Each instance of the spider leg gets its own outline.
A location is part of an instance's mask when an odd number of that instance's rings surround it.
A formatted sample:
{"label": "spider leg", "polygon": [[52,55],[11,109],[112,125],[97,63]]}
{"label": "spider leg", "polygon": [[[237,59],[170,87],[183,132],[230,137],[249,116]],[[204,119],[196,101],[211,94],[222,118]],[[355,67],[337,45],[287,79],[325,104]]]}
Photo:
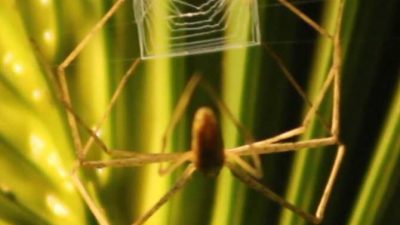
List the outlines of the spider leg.
{"label": "spider leg", "polygon": [[[85,130],[85,131],[89,133],[91,137],[100,147],[102,149],[108,154],[112,156],[119,157],[131,157],[135,155],[136,155],[136,153],[128,151],[114,150],[109,149],[108,147],[98,136],[80,117],[71,107],[68,103],[63,100],[60,101],[63,103],[65,108],[77,124],[81,125]],[[84,154],[83,156],[82,154],[83,158],[79,158],[78,157],[79,161],[83,162],[85,161]]]}
{"label": "spider leg", "polygon": [[[258,179],[260,179],[262,178],[262,174],[261,174],[256,170],[257,169],[251,166],[248,162],[244,160],[239,156],[234,154],[230,154],[229,152],[226,152],[227,156],[227,158],[230,158],[233,162],[234,160],[236,164],[240,165],[240,167],[248,173],[252,175],[254,177]],[[251,154],[255,154],[253,153],[255,152],[251,151],[250,150]]]}
{"label": "spider leg", "polygon": [[[95,139],[96,136],[93,136],[93,134],[96,134],[100,129],[102,125],[105,121],[109,115],[112,109],[125,86],[130,77],[135,74],[136,73],[134,73],[140,62],[140,59],[135,59],[129,68],[125,73],[123,77],[119,83],[108,105],[106,110],[103,114],[101,120],[97,123],[95,127],[94,132],[90,132],[91,136],[90,137],[83,148],[82,151],[83,156],[85,156],[88,152]],[[84,122],[78,122],[81,124]]]}
{"label": "spider leg", "polygon": [[102,168],[107,167],[125,167],[142,166],[153,163],[156,163],[181,161],[182,158],[187,159],[187,160],[180,162],[178,166],[192,157],[192,152],[189,151],[184,153],[152,153],[154,154],[146,153],[137,153],[132,157],[121,158],[117,158],[109,160],[92,160],[82,161],[82,165],[86,167]]}
{"label": "spider leg", "polygon": [[266,186],[255,179],[251,176],[247,174],[232,163],[226,160],[226,165],[236,177],[251,188],[261,193],[266,197],[276,202],[286,208],[292,211],[302,217],[308,221],[318,225],[322,221],[327,204],[332,191],[333,186],[335,181],[345,152],[345,148],[343,145],[339,144],[335,160],[332,167],[328,180],[324,188],[324,190],[317,207],[315,214],[311,214],[301,209],[294,205],[275,193],[270,189]]}
{"label": "spider leg", "polygon": [[247,185],[251,188],[261,193],[266,197],[276,202],[282,206],[294,212],[310,222],[317,224],[321,221],[321,218],[317,218],[317,217],[297,207],[291,203],[287,201],[274,192],[269,188],[244,172],[244,171],[238,168],[233,164],[229,162],[224,163],[230,170],[234,176]]}
{"label": "spider leg", "polygon": [[290,142],[270,143],[264,140],[253,143],[256,149],[250,149],[250,147],[246,145],[241,146],[229,149],[226,150],[228,154],[232,154],[242,156],[246,155],[250,155],[254,153],[259,154],[268,154],[284,152],[293,151],[297,151],[304,148],[313,148],[326,147],[326,146],[338,144],[338,141],[336,137],[326,137],[322,138],[317,138],[309,140],[303,140],[294,142]]}
{"label": "spider leg", "polygon": [[278,142],[282,140],[284,140],[296,136],[300,135],[305,132],[303,131],[305,130],[304,126],[300,126],[300,127],[295,128],[280,134],[257,142],[261,142],[265,144],[270,144]]}
{"label": "spider leg", "polygon": [[[334,35],[329,34],[326,30],[319,25],[290,2],[286,0],[280,0],[278,1],[299,17],[323,36],[333,41],[333,56],[332,65],[329,71],[326,79],[322,85],[319,93],[312,103],[307,97],[307,96],[298,83],[294,78],[281,58],[267,43],[263,43],[263,46],[275,61],[280,69],[291,84],[299,94],[310,107],[307,112],[300,127],[293,129],[282,134],[265,140],[267,143],[272,143],[289,138],[300,135],[305,131],[314,117],[317,116],[325,128],[330,131],[331,135],[338,139],[339,133],[339,128],[340,112],[339,108],[340,104],[340,75],[342,58],[341,57],[341,44],[340,39],[341,23],[343,11],[344,0],[340,0],[340,2],[337,21]],[[331,86],[333,86],[333,113],[330,128],[317,112],[323,100],[326,96],[328,91]]]}
{"label": "spider leg", "polygon": [[[184,90],[178,102],[167,128],[164,133],[162,138],[162,142],[161,153],[164,153],[167,145],[167,142],[172,133],[173,130],[177,123],[181,118],[187,107],[192,96],[194,91],[198,85],[201,79],[201,75],[194,75],[189,81]],[[164,168],[161,162],[159,168],[159,174],[164,175],[170,173],[185,161],[188,160],[184,157],[179,160],[175,161],[176,162]]]}
{"label": "spider leg", "polygon": [[[71,100],[66,79],[66,75],[65,70],[78,55],[91,39],[96,32],[104,26],[104,25],[118,9],[122,4],[126,0],[117,0],[109,10],[96,24],[86,35],[80,42],[58,67],[57,70],[57,76],[59,80],[60,85],[61,97],[64,102],[69,106],[72,106]],[[69,124],[71,128],[72,136],[75,146],[77,154],[79,159],[84,159],[84,154],[82,150],[82,142],[80,138],[78,127],[74,117],[69,111],[67,114]]]}
{"label": "spider leg", "polygon": [[[116,167],[139,166],[146,165],[152,163],[156,163],[173,160],[178,160],[184,156],[187,158],[190,158],[191,152],[187,152],[183,153],[157,154],[136,153],[134,157],[128,158],[122,158],[104,161],[77,161],[72,171],[71,178],[72,176],[72,181],[80,194],[100,225],[107,225],[109,224],[103,210],[90,196],[87,190],[84,186],[80,179],[78,174],[78,170],[81,166],[88,167],[102,168],[105,167]],[[190,177],[195,169],[191,163],[184,173],[182,177],[166,196],[163,201],[162,199],[140,219],[139,219],[137,223],[140,224],[145,221],[160,207],[177,191],[180,190]]]}
{"label": "spider leg", "polygon": [[333,63],[335,66],[334,70],[335,76],[334,80],[333,99],[333,111],[332,122],[331,133],[335,136],[339,137],[339,133],[340,127],[339,128],[340,114],[340,110],[341,98],[340,94],[341,86],[341,80],[342,60],[343,62],[342,55],[341,32],[343,14],[344,6],[344,0],[340,0],[340,3],[338,13],[338,18],[336,24],[336,31],[333,40],[334,49],[333,56]]}
{"label": "spider leg", "polygon": [[[302,210],[299,209],[290,203],[278,196],[269,189],[260,183],[255,179],[244,172],[249,170],[238,163],[238,165],[243,169],[239,169],[233,164],[227,160],[226,164],[237,177],[252,188],[262,193],[267,197],[298,214],[307,220],[318,224],[323,218],[327,203],[331,194],[341,164],[346,150],[344,145],[340,143],[337,139],[333,137],[326,138],[316,139],[305,141],[301,141],[290,143],[277,143],[273,144],[258,142],[254,143],[257,147],[257,154],[270,153],[275,152],[296,151],[305,148],[313,148],[326,146],[336,144],[338,144],[337,151],[329,176],[324,188],[323,193],[319,201],[315,215],[311,215]],[[227,156],[235,162],[237,161],[230,156],[237,155],[242,155],[243,153],[252,154],[251,150],[247,149],[247,151],[234,151],[237,149],[228,150]],[[263,148],[263,152],[258,150]]]}
{"label": "spider leg", "polygon": [[[333,111],[331,129],[330,129],[333,136],[338,137],[339,135],[340,105],[340,90],[341,78],[340,74],[342,63],[342,53],[340,37],[341,35],[341,27],[343,15],[344,0],[340,0],[338,13],[338,17],[335,26],[335,31],[334,35],[329,34],[326,30],[305,14],[299,9],[287,0],[277,0],[287,8],[312,27],[318,32],[325,37],[333,41],[333,58],[332,67],[329,72],[327,80],[326,80],[319,97],[317,97],[317,104],[320,104],[319,99],[323,99],[327,88],[333,79]],[[305,118],[303,124],[307,124],[314,113],[315,115],[315,110],[310,110],[310,111]]]}
{"label": "spider leg", "polygon": [[345,146],[341,144],[339,144],[334,162],[327,182],[324,188],[324,191],[318,205],[318,207],[316,211],[316,216],[322,219],[323,218],[327,203],[331,194],[333,187],[337,177],[338,172],[340,168],[343,158],[345,154],[346,150]]}
{"label": "spider leg", "polygon": [[108,221],[102,208],[98,206],[95,202],[90,196],[80,179],[78,174],[78,170],[80,166],[80,162],[76,162],[76,163],[72,171],[71,178],[72,176],[72,181],[74,185],[75,186],[87,205],[100,225],[109,225]]}
{"label": "spider leg", "polygon": [[193,157],[193,155],[192,151],[188,151],[186,152],[181,154],[178,158],[173,160],[169,165],[168,167],[164,168],[164,169],[159,171],[159,174],[162,176],[166,174],[170,174],[171,173],[181,165],[187,161],[192,161]]}
{"label": "spider leg", "polygon": [[312,27],[318,32],[322,35],[328,38],[332,39],[332,35],[331,35],[322,27],[312,19],[291,3],[287,0],[278,0],[279,2],[295,14],[305,22]]}
{"label": "spider leg", "polygon": [[272,48],[268,43],[263,43],[263,46],[271,56],[277,64],[280,69],[299,95],[300,95],[309,107],[310,107],[302,124],[298,129],[302,131],[298,132],[294,132],[290,134],[294,136],[287,136],[287,139],[301,134],[305,131],[309,124],[313,116],[317,116],[322,123],[325,128],[329,131],[329,127],[319,114],[316,113],[323,99],[326,95],[327,91],[332,83],[334,73],[333,72],[333,66],[328,74],[328,78],[325,81],[321,90],[315,102],[311,102],[304,91],[296,80],[293,75],[289,70],[287,66],[282,59]]}
{"label": "spider leg", "polygon": [[158,202],[154,203],[156,204],[151,208],[143,215],[132,224],[134,225],[140,225],[147,221],[159,208],[163,205],[177,192],[182,189],[187,182],[190,178],[195,170],[195,168],[193,164],[189,164],[188,166],[181,177],[175,184],[164,196],[160,198]]}
{"label": "spider leg", "polygon": [[113,15],[118,9],[125,1],[126,0],[116,0],[115,2],[107,12],[93,27],[84,37],[80,42],[74,49],[64,60],[59,66],[59,69],[65,70],[70,64],[79,54],[92,38],[97,31],[101,29],[104,25]]}

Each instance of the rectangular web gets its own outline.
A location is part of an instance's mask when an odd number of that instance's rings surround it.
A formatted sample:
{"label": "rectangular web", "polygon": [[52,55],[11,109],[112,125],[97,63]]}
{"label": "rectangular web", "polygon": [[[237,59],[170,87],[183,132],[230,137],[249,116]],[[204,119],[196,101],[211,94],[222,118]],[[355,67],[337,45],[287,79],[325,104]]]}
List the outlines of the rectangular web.
{"label": "rectangular web", "polygon": [[260,44],[260,36],[257,0],[134,0],[134,5],[135,19],[138,27],[141,55],[141,59],[190,55],[219,51],[235,48],[252,46]]}

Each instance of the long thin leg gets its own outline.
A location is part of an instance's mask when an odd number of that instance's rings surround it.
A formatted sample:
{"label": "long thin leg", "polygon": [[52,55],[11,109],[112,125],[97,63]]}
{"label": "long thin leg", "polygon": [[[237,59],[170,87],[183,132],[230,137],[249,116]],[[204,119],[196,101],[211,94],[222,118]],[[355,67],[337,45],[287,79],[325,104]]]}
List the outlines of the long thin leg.
{"label": "long thin leg", "polygon": [[77,122],[81,124],[86,131],[91,135],[96,143],[108,154],[112,156],[116,157],[116,159],[108,160],[96,160],[92,161],[84,160],[80,161],[83,166],[88,167],[94,167],[98,168],[107,167],[119,167],[140,166],[145,165],[150,163],[169,162],[181,161],[178,166],[183,163],[192,159],[192,152],[188,151],[183,153],[179,152],[175,153],[157,153],[153,154],[149,153],[139,153],[131,151],[110,149],[107,146],[101,139],[97,137],[93,130],[88,127],[81,119],[69,106],[64,106],[74,117]]}
{"label": "long thin leg", "polygon": [[262,140],[263,143],[275,143],[280,141],[283,140],[296,136],[303,134],[305,129],[304,130],[304,126],[300,126],[300,127],[295,128],[277,135],[266,139]]}
{"label": "long thin leg", "polygon": [[319,114],[316,114],[317,110],[319,107],[323,99],[326,95],[328,89],[332,81],[333,76],[329,76],[335,74],[330,71],[329,74],[317,99],[315,102],[311,102],[301,87],[292,74],[288,69],[281,57],[274,51],[268,43],[263,43],[264,47],[271,56],[276,62],[278,66],[290,83],[295,89],[296,91],[303,99],[310,108],[301,126],[305,129],[309,124],[310,120],[313,116],[317,115],[319,119],[327,130],[329,130],[329,127]]}
{"label": "long thin leg", "polygon": [[254,149],[252,149],[247,145],[237,147],[225,150],[230,154],[233,154],[243,156],[254,154],[268,154],[284,152],[293,151],[297,151],[304,148],[313,148],[326,147],[326,146],[338,144],[338,141],[336,137],[323,137],[325,138],[320,138],[308,140],[304,140],[293,142],[270,143],[267,141],[260,141],[253,143]]}
{"label": "long thin leg", "polygon": [[318,32],[322,35],[328,38],[332,39],[332,35],[331,35],[322,27],[312,19],[304,13],[291,3],[286,0],[278,0],[280,3],[286,7],[300,18],[305,22],[315,29]]}
{"label": "long thin leg", "polygon": [[[228,157],[232,160],[237,164],[248,173],[252,175],[254,177],[258,179],[260,179],[262,178],[262,174],[259,173],[256,169],[257,168],[252,167],[249,163],[242,159],[241,157],[234,154],[230,154],[229,152],[226,152],[227,157]],[[254,151],[249,151],[253,154],[255,154]]]}
{"label": "long thin leg", "polygon": [[[93,133],[89,133],[92,134],[96,134],[100,129],[102,125],[105,121],[109,115],[112,109],[120,95],[130,77],[134,74],[140,62],[140,59],[136,59],[125,73],[123,77],[119,83],[108,105],[106,110],[103,114],[102,118],[101,119],[96,125]],[[89,150],[96,136],[91,135],[89,139],[86,143],[82,151],[82,155],[85,156]]]}
{"label": "long thin leg", "polygon": [[[333,144],[337,142],[338,136],[339,111],[340,99],[339,93],[340,75],[339,73],[341,65],[340,42],[340,23],[342,15],[343,5],[343,1],[341,1],[338,22],[335,34],[333,38],[321,27],[315,22],[290,3],[285,0],[278,0],[320,33],[330,39],[333,39],[334,45],[334,57],[332,66],[318,96],[317,96],[315,101],[311,103],[304,92],[300,87],[300,86],[287,69],[287,67],[279,55],[275,53],[269,45],[265,43],[264,46],[274,59],[284,74],[295,89],[310,107],[301,126],[299,127],[274,137],[256,143],[263,149],[263,153],[282,152],[282,151],[295,150],[301,146],[308,147],[325,146]],[[333,81],[334,89],[333,112],[331,127],[332,138],[323,138],[319,140],[314,140],[309,143],[303,141],[291,143],[281,143],[274,145],[269,145],[269,144],[292,137],[302,134],[308,125],[312,117],[316,115],[320,117],[316,112]],[[324,121],[320,118],[326,128],[327,126]]]}
{"label": "long thin leg", "polygon": [[[93,139],[100,147],[102,149],[108,154],[113,156],[120,157],[131,157],[136,155],[136,153],[135,152],[123,151],[116,151],[108,148],[106,144],[96,135],[95,131],[92,130],[79,116],[72,108],[68,103],[63,100],[60,101],[64,104],[65,108],[69,114],[73,118],[76,123],[77,124],[81,125],[85,130]],[[81,158],[79,158],[79,161],[83,162],[85,161],[85,157]]]}
{"label": "long thin leg", "polygon": [[[78,128],[77,123],[74,117],[69,110],[68,112],[67,110],[67,118],[71,131],[72,137],[75,147],[76,154],[79,160],[81,160],[84,158],[82,150],[82,144]],[[61,96],[60,96],[62,101],[72,109],[72,105],[68,89],[67,84],[65,77],[65,73],[64,70],[59,70],[58,73],[59,80],[60,86]]]}
{"label": "long thin leg", "polygon": [[[80,160],[83,159],[86,152],[82,150],[82,144],[77,126],[77,122],[72,110],[71,105],[72,106],[67,83],[65,76],[65,70],[68,66],[77,56],[93,36],[115,12],[124,1],[125,0],[118,0],[107,13],[84,38],[78,45],[57,68],[58,80],[53,82],[58,85],[59,98],[70,108],[67,110],[68,122],[71,129],[73,141],[75,146],[75,150],[79,159],[75,164],[72,170],[71,177],[73,183],[89,208],[100,225],[109,225],[105,214],[101,207],[100,208],[90,196],[83,184],[79,178],[78,171],[80,167]],[[50,75],[51,70],[43,55],[34,41],[32,41],[34,48],[38,53],[39,59],[42,63],[44,62],[46,73]],[[128,71],[123,80],[128,79],[129,74],[131,74],[136,66],[138,61],[135,62]],[[125,83],[123,81],[117,89],[116,94],[114,94],[113,99],[114,99],[119,91]],[[109,108],[112,107],[114,100],[112,100]],[[93,132],[92,137],[98,137],[94,134]],[[107,148],[104,144],[103,147]],[[99,128],[102,122],[98,126]],[[102,143],[100,139],[99,143]]]}
{"label": "long thin leg", "polygon": [[[243,124],[236,118],[235,117],[223,101],[219,98],[217,94],[210,84],[204,81],[202,84],[204,88],[216,103],[220,111],[224,112],[232,122],[233,122],[237,129],[241,131],[245,138],[245,140],[248,145],[250,149],[256,148],[253,144],[255,140],[251,134],[251,132],[247,130]],[[250,155],[252,158],[254,168],[249,168],[248,172],[253,171],[251,174],[260,179],[263,175],[260,157],[256,154],[255,153]],[[246,162],[244,161],[240,160],[244,163]]]}
{"label": "long thin leg", "polygon": [[193,156],[192,151],[188,151],[184,153],[182,153],[177,159],[171,160],[171,164],[162,171],[160,171],[160,175],[169,174],[171,173],[181,165],[187,161],[193,161]]}
{"label": "long thin leg", "polygon": [[335,159],[335,160],[330,173],[329,178],[325,186],[324,191],[321,198],[316,211],[316,215],[317,217],[322,219],[323,218],[327,203],[331,194],[332,190],[333,187],[337,177],[338,172],[340,168],[346,150],[344,145],[340,144],[338,147],[337,153]]}
{"label": "long thin leg", "polygon": [[[304,141],[280,143],[274,143],[282,137],[286,136],[286,132],[273,138],[255,142],[253,144],[256,150],[253,149],[248,145],[241,146],[227,150],[227,154],[234,155],[242,155],[244,156],[254,154],[266,154],[290,151],[295,151],[301,148],[316,148],[336,144],[337,142],[336,138],[332,137],[309,140]],[[191,160],[193,156],[190,151],[183,153],[157,153],[153,154],[145,153],[136,153],[125,151],[113,150],[123,157],[118,159],[103,161],[83,161],[84,166],[101,168],[104,167],[118,167],[139,166],[154,163],[171,161],[175,162],[185,158],[179,165],[186,161]],[[287,133],[297,132],[297,128],[288,132]],[[86,127],[89,132],[93,132],[90,128]],[[101,139],[95,138],[100,143],[102,143]],[[104,144],[99,144],[100,146],[104,146]],[[107,150],[113,155],[110,150]]]}
{"label": "long thin leg", "polygon": [[335,70],[336,76],[335,74],[333,97],[334,98],[333,103],[333,113],[331,133],[339,138],[339,134],[340,126],[339,128],[340,114],[340,107],[341,101],[340,97],[341,83],[342,59],[341,34],[344,5],[344,0],[340,0],[340,3],[338,13],[338,17],[336,26],[336,30],[333,41],[334,46],[333,61],[335,66]]}
{"label": "long thin leg", "polygon": [[[310,108],[305,117],[302,124],[304,127],[308,126],[311,120],[315,115],[317,113],[317,109],[318,109],[322,102],[322,101],[326,95],[327,92],[330,87],[331,86],[335,76],[335,71],[333,67],[332,67],[328,73],[328,75],[315,101],[313,106]],[[320,114],[317,114],[319,118],[322,118],[318,115]],[[326,124],[324,122],[324,124],[326,128]]]}
{"label": "long thin leg", "polygon": [[89,208],[100,225],[109,225],[109,224],[106,217],[104,212],[95,202],[90,196],[89,194],[80,180],[78,174],[79,162],[77,162],[72,171],[72,181],[80,194]]}
{"label": "long thin leg", "polygon": [[[334,77],[333,94],[333,111],[331,129],[331,133],[336,137],[340,136],[339,135],[340,105],[340,94],[341,74],[340,74],[342,63],[342,54],[340,37],[341,35],[341,27],[343,14],[344,0],[338,0],[340,1],[337,20],[334,35],[330,35],[326,30],[319,25],[295,6],[291,3],[286,0],[277,0],[304,21],[312,27],[318,32],[322,35],[332,40],[333,42],[333,57],[332,68],[329,73]],[[320,93],[321,96],[325,93]],[[317,97],[321,99],[324,97]],[[310,119],[307,116],[306,119]],[[330,77],[328,74],[328,79]]]}
{"label": "long thin leg", "polygon": [[183,188],[183,187],[187,182],[188,181],[195,170],[194,164],[190,164],[186,169],[183,174],[182,176],[171,189],[171,190],[166,193],[159,201],[155,203],[155,205],[151,208],[143,215],[132,224],[134,225],[140,225],[147,221],[154,213],[172,197],[175,193]]}
{"label": "long thin leg", "polygon": [[265,196],[296,213],[305,219],[315,224],[319,224],[323,219],[325,210],[335,182],[343,157],[345,153],[345,148],[343,144],[339,144],[334,162],[327,182],[324,188],[324,190],[319,202],[315,215],[308,213],[292,204],[281,197],[275,193],[270,189],[252,177],[246,174],[243,170],[239,169],[233,164],[226,160],[226,165],[232,172],[235,176],[250,187],[260,192]]}
{"label": "long thin leg", "polygon": [[305,131],[311,120],[316,115],[317,115],[325,127],[328,127],[321,117],[316,112],[325,96],[329,88],[333,82],[333,112],[331,126],[330,130],[333,136],[338,137],[339,124],[340,114],[339,110],[340,100],[340,84],[341,58],[340,33],[344,0],[341,0],[339,8],[336,30],[333,36],[329,34],[326,30],[319,25],[295,6],[286,0],[278,0],[282,4],[321,34],[322,35],[332,40],[334,48],[333,47],[334,54],[332,66],[323,85],[319,94],[313,103],[309,101],[306,95],[297,82],[293,77],[285,64],[278,54],[276,54],[270,46],[266,43],[263,44],[264,47],[270,54],[289,81],[294,87],[295,89],[310,107],[304,119],[301,127],[297,128],[299,132],[288,132],[284,137],[289,138],[298,135]]}
{"label": "long thin leg", "polygon": [[193,153],[189,151],[184,153],[157,153],[153,154],[143,153],[136,153],[134,157],[119,158],[108,160],[96,160],[90,161],[90,160],[82,162],[82,165],[86,167],[102,168],[107,167],[125,167],[142,166],[147,165],[153,163],[158,163],[176,161],[182,158],[191,158]]}
{"label": "long thin leg", "polygon": [[[107,153],[118,158],[113,160],[105,161],[101,160],[97,161],[90,161],[82,160],[82,165],[86,167],[95,167],[99,168],[104,167],[118,167],[139,166],[151,163],[159,162],[172,161],[171,166],[167,168],[169,172],[177,167],[186,161],[191,160],[192,156],[191,152],[180,153],[160,154],[155,154],[137,153],[129,151],[116,150],[112,150],[108,148],[106,144],[96,135],[94,131],[85,124],[79,116],[73,110],[70,106],[63,102],[68,112],[74,117],[75,121],[83,127],[91,136],[96,143]],[[126,81],[130,73],[129,71],[128,71],[123,80],[122,83]],[[113,97],[118,96],[118,95],[119,87]],[[137,63],[134,63],[131,68],[134,68]],[[124,86],[120,85],[118,86],[122,88]],[[108,110],[112,107],[109,105]],[[112,101],[110,104],[114,103]]]}
{"label": "long thin leg", "polygon": [[60,65],[59,68],[65,70],[70,64],[79,54],[88,43],[93,37],[96,32],[101,29],[104,25],[113,15],[124,2],[126,0],[116,0],[116,1],[108,11],[93,27],[84,37],[80,42],[74,49],[64,60]]}
{"label": "long thin leg", "polygon": [[[57,73],[59,80],[60,84],[61,96],[62,100],[66,102],[70,106],[72,106],[71,100],[65,75],[65,70],[70,64],[79,54],[91,39],[96,32],[103,27],[105,23],[106,23],[122,4],[126,0],[117,0],[110,9],[96,24],[91,30],[57,68]],[[71,113],[67,112],[68,122],[71,128],[72,136],[75,146],[78,158],[83,160],[84,156],[82,150],[82,143],[80,137],[79,132],[76,121]]]}
{"label": "long thin leg", "polygon": [[255,189],[255,190],[260,192],[266,197],[276,202],[286,208],[294,212],[310,222],[317,224],[320,222],[320,219],[297,207],[291,203],[287,201],[278,195],[270,189],[247,174],[242,170],[238,168],[233,164],[228,162],[225,162],[226,166],[231,170],[232,174],[240,180],[251,188]]}
{"label": "long thin leg", "polygon": [[[164,153],[167,145],[167,142],[169,139],[173,130],[177,123],[182,117],[182,116],[186,109],[193,94],[201,79],[201,75],[194,75],[189,81],[184,90],[178,102],[168,126],[163,135],[162,140],[161,153]],[[176,161],[164,168],[160,162],[159,169],[159,173],[160,175],[164,175],[171,172],[176,168],[182,163],[186,160],[183,158],[181,159]]]}

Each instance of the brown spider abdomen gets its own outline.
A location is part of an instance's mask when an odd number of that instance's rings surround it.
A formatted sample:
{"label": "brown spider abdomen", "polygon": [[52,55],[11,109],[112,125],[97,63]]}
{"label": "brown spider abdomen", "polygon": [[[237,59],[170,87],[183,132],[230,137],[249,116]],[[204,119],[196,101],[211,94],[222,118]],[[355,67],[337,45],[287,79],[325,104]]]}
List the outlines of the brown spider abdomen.
{"label": "brown spider abdomen", "polygon": [[205,175],[210,177],[218,175],[218,174],[224,163],[224,153],[223,144],[220,127],[218,123],[217,119],[214,113],[210,108],[206,107],[202,107],[197,110],[194,119],[192,127],[192,138],[191,149],[194,154],[194,162],[195,166],[199,171]]}

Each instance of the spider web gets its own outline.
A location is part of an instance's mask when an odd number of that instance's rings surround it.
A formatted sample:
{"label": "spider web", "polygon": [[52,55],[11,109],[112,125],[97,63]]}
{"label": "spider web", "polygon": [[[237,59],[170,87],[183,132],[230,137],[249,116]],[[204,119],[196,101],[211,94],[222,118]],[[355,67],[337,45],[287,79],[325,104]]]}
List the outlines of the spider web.
{"label": "spider web", "polygon": [[[260,38],[258,15],[258,8],[256,0],[134,0],[134,9],[136,22],[138,27],[141,52],[141,57],[145,59],[166,56],[177,56],[198,54],[223,50],[240,47],[245,47],[259,44]],[[169,38],[167,46],[159,44],[160,36]],[[165,33],[161,34],[156,32],[159,26],[164,28]]]}

